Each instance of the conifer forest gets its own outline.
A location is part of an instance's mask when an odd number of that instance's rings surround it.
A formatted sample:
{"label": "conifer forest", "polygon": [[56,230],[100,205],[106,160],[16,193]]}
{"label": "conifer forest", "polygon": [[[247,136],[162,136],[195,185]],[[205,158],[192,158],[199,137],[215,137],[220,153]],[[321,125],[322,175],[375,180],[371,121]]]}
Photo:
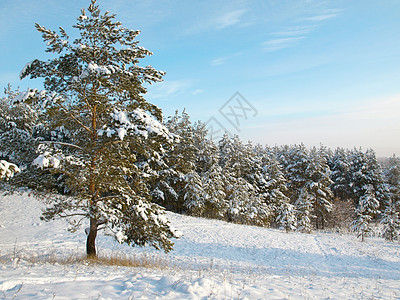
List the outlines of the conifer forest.
{"label": "conifer forest", "polygon": [[[370,236],[390,245],[397,245],[400,235],[400,159],[394,155],[388,158],[378,158],[373,149],[313,147],[302,144],[278,145],[263,145],[241,140],[239,136],[226,133],[219,140],[211,139],[205,122],[190,119],[188,110],[178,111],[173,116],[164,116],[161,108],[145,99],[148,89],[162,81],[165,73],[151,66],[142,66],[141,61],[154,53],[140,46],[138,39],[140,31],[126,28],[112,13],[101,11],[96,0],[91,0],[87,9],[82,9],[73,28],[74,34],[61,27],[54,31],[37,23],[35,27],[41,35],[50,58],[46,60],[34,59],[21,70],[20,78],[43,80],[43,89],[30,89],[23,91],[10,85],[4,87],[4,94],[0,100],[0,187],[4,195],[34,195],[44,206],[38,219],[44,222],[65,221],[67,229],[76,235],[85,226],[85,257],[92,260],[99,256],[98,232],[103,232],[118,244],[155,249],[167,253],[174,253],[174,243],[188,238],[169,221],[170,217],[185,228],[185,223],[178,218],[191,216],[211,227],[215,224],[239,224],[270,237],[280,231],[282,236],[310,236],[315,233],[350,234],[361,245],[367,244]],[[9,287],[0,282],[3,291],[20,292],[14,287]],[[239,245],[232,253],[246,247]],[[177,282],[166,286],[180,286]],[[324,253],[324,260],[330,257]]]}

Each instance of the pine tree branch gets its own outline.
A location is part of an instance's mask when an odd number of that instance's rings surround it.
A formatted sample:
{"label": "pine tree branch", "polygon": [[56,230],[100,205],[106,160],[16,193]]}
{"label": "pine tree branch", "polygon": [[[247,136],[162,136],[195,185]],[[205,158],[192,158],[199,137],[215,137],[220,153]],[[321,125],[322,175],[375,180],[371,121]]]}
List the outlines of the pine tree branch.
{"label": "pine tree branch", "polygon": [[112,145],[117,144],[123,143],[127,143],[127,141],[119,140],[118,141],[114,141],[105,143],[104,146],[99,149],[95,154],[96,158],[98,154],[99,154],[105,149]]}
{"label": "pine tree branch", "polygon": [[64,105],[58,102],[55,104],[58,104],[63,110],[64,108],[65,113],[68,115],[75,121],[83,128],[91,134],[93,134],[92,130],[88,127],[85,125],[73,115],[72,115]]}
{"label": "pine tree branch", "polygon": [[67,218],[75,216],[78,216],[87,217],[87,214],[85,213],[71,213],[69,214],[65,213],[63,214],[59,214],[59,217],[62,218]]}
{"label": "pine tree branch", "polygon": [[67,146],[75,148],[82,150],[83,150],[83,148],[79,146],[72,144],[63,142],[49,141],[45,141],[42,143],[49,144],[57,144],[65,146]]}
{"label": "pine tree branch", "polygon": [[109,196],[103,197],[96,199],[96,203],[99,202],[104,201],[108,199],[118,198],[121,196],[117,196],[113,195],[114,196]]}

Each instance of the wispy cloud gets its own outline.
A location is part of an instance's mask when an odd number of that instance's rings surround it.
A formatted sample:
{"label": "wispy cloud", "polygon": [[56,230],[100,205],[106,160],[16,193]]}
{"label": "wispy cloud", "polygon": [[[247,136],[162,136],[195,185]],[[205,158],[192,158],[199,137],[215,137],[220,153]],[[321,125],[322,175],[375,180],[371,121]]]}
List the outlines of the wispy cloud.
{"label": "wispy cloud", "polygon": [[281,31],[276,32],[272,33],[273,35],[284,36],[290,36],[305,35],[311,33],[316,27],[317,26],[309,25],[311,26],[306,25],[304,26],[298,26],[290,27]]}
{"label": "wispy cloud", "polygon": [[300,36],[298,37],[293,37],[285,38],[273,39],[263,43],[263,46],[266,51],[270,51],[270,52],[279,50],[292,47],[296,45],[299,41],[305,38],[304,36]]}
{"label": "wispy cloud", "polygon": [[192,85],[192,81],[190,80],[173,80],[169,81],[165,81],[157,84],[158,85],[150,86],[148,89],[148,97],[152,99],[165,100],[175,97],[183,93],[187,92],[191,85]]}
{"label": "wispy cloud", "polygon": [[192,94],[193,95],[198,95],[204,92],[204,90],[202,89],[197,89],[193,91]]}
{"label": "wispy cloud", "polygon": [[341,9],[327,9],[322,11],[321,11],[316,15],[304,18],[301,20],[307,21],[318,22],[333,18],[338,16],[342,11]]}
{"label": "wispy cloud", "polygon": [[272,52],[295,46],[300,41],[304,39],[319,27],[322,21],[336,17],[340,12],[340,10],[336,9],[327,10],[321,11],[317,14],[313,16],[297,19],[297,23],[304,23],[301,25],[284,28],[281,30],[271,33],[271,35],[277,37],[262,43],[264,50]]}
{"label": "wispy cloud", "polygon": [[241,52],[239,52],[227,56],[221,57],[214,59],[210,62],[211,66],[219,66],[224,64],[229,60],[235,57],[240,56],[244,53]]}
{"label": "wispy cloud", "polygon": [[309,21],[322,21],[336,17],[339,14],[333,13],[329,14],[323,14],[310,17],[304,18],[304,20]]}
{"label": "wispy cloud", "polygon": [[218,29],[223,29],[234,25],[240,22],[241,21],[241,17],[245,14],[246,10],[244,9],[238,9],[226,13],[221,16],[216,20]]}
{"label": "wispy cloud", "polygon": [[218,66],[224,64],[226,62],[226,58],[224,57],[220,57],[222,58],[217,58],[211,61],[211,65],[214,66]]}

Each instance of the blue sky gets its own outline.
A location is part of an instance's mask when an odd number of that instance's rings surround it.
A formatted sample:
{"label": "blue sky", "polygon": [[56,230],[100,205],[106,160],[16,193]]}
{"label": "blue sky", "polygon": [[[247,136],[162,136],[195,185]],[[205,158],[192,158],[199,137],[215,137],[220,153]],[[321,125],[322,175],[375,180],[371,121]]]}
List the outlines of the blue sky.
{"label": "blue sky", "polygon": [[[373,148],[379,156],[400,155],[400,2],[391,0],[379,1],[316,1],[308,0],[224,1],[153,1],[97,0],[101,8],[116,14],[125,27],[141,30],[140,43],[155,54],[142,62],[167,72],[164,82],[149,87],[148,100],[159,105],[167,116],[185,108],[193,120],[202,120],[215,128],[219,126],[232,134],[237,134],[245,141],[273,145],[304,143],[308,146],[323,144],[331,148],[342,147]],[[87,8],[89,1],[78,0],[59,1],[1,0],[0,5],[0,88],[10,84],[23,90],[29,87],[41,88],[41,82],[27,79],[20,81],[18,75],[26,63],[36,58],[44,60],[49,58],[40,35],[34,28],[35,22],[54,30],[61,26],[70,33],[81,8]]]}

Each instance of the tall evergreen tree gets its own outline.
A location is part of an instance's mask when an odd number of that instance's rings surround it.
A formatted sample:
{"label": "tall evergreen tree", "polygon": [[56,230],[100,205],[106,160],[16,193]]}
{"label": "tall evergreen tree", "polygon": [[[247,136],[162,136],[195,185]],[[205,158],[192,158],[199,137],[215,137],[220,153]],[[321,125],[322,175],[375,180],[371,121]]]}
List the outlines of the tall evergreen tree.
{"label": "tall evergreen tree", "polygon": [[294,205],[296,209],[297,229],[306,232],[311,232],[312,227],[314,199],[311,191],[312,183],[310,176],[311,173],[309,168],[310,164],[310,154],[308,149],[302,144],[289,147],[282,147],[279,151],[281,159],[288,181],[289,196],[293,205]]}
{"label": "tall evergreen tree", "polygon": [[351,163],[349,170],[351,180],[352,196],[354,200],[355,208],[359,208],[361,198],[368,195],[371,196],[378,201],[379,205],[375,213],[372,217],[376,219],[379,212],[384,210],[389,203],[390,195],[383,178],[383,174],[380,166],[376,158],[374,150],[368,149],[365,153],[360,150],[353,149],[350,159]]}
{"label": "tall evergreen tree", "polygon": [[388,159],[387,167],[384,173],[386,183],[388,187],[390,198],[389,204],[385,210],[383,214],[383,218],[381,222],[383,225],[383,234],[384,238],[391,241],[399,239],[400,233],[400,159],[394,155]]}
{"label": "tall evergreen tree", "polygon": [[349,151],[345,149],[341,148],[337,148],[329,159],[328,164],[331,170],[331,177],[330,177],[333,182],[331,186],[331,189],[335,197],[344,200],[351,199],[353,195],[351,189],[351,178],[349,173],[351,161],[349,160],[350,156]]}
{"label": "tall evergreen tree", "polygon": [[[69,142],[51,141],[45,144],[47,148],[36,161],[35,165],[42,168],[51,167],[56,172],[64,175],[72,197],[52,197],[53,203],[44,213],[43,218],[48,221],[58,217],[75,217],[76,224],[80,224],[82,219],[88,219],[90,224],[86,247],[88,257],[96,256],[95,242],[98,231],[102,225],[107,227],[119,241],[134,245],[150,245],[169,252],[173,245],[170,239],[174,234],[163,214],[163,209],[157,205],[150,202],[151,198],[147,188],[146,175],[136,163],[139,156],[158,157],[164,150],[162,145],[173,139],[162,123],[162,114],[159,108],[147,102],[143,96],[146,92],[143,84],[161,81],[163,73],[150,66],[144,67],[138,65],[140,59],[153,53],[139,46],[136,38],[140,31],[127,29],[108,12],[102,14],[96,4],[96,0],[92,0],[88,8],[88,15],[83,9],[74,26],[79,32],[79,37],[72,42],[64,29],[60,27],[59,34],[38,24],[35,25],[48,46],[46,50],[58,56],[47,61],[34,60],[22,70],[22,77],[44,78],[45,91],[39,92],[33,90],[25,93],[19,98],[29,103],[34,103],[40,107],[47,127],[53,129],[63,126],[69,134]],[[38,178],[32,178],[38,182]]]}
{"label": "tall evergreen tree", "polygon": [[291,204],[288,202],[283,202],[277,209],[277,214],[276,221],[280,228],[282,228],[286,230],[286,232],[292,231],[297,229],[297,222],[296,211],[295,206]]}
{"label": "tall evergreen tree", "polygon": [[389,158],[386,170],[384,172],[384,178],[387,185],[388,186],[389,194],[391,200],[394,205],[399,207],[400,209],[400,158],[399,158],[394,155],[393,156]]}
{"label": "tall evergreen tree", "polygon": [[307,182],[306,173],[307,168],[309,164],[309,153],[308,149],[303,144],[299,144],[301,145],[296,145],[284,147],[283,146],[279,152],[280,156],[280,161],[284,168],[284,170],[288,180],[289,197],[291,198],[292,203],[296,202],[300,197],[301,194],[303,194],[303,188]]}
{"label": "tall evergreen tree", "polygon": [[280,227],[284,227],[287,231],[295,228],[294,219],[295,221],[295,208],[290,204],[290,200],[287,194],[288,194],[287,181],[284,175],[282,167],[271,150],[267,150],[263,156],[262,163],[264,172],[265,188],[265,194],[264,198],[271,211],[273,218],[272,218]]}
{"label": "tall evergreen tree", "polygon": [[188,114],[184,109],[180,116],[177,110],[175,115],[166,122],[166,125],[170,132],[178,137],[179,141],[167,152],[167,163],[170,168],[169,170],[167,182],[168,189],[173,189],[175,193],[168,192],[166,195],[172,196],[171,198],[167,197],[164,200],[163,204],[174,211],[181,213],[187,211],[187,207],[185,207],[185,199],[186,191],[189,181],[194,178],[186,175],[195,172],[196,164],[196,158],[197,150],[194,145],[194,137],[193,128]]}
{"label": "tall evergreen tree", "polygon": [[307,176],[309,181],[307,182],[308,194],[311,198],[311,202],[313,203],[313,213],[315,217],[315,227],[318,229],[322,229],[325,227],[328,216],[332,209],[333,194],[330,188],[332,182],[330,178],[330,170],[326,160],[326,157],[324,148],[316,149],[315,147],[310,150],[310,162],[307,168]]}
{"label": "tall evergreen tree", "polygon": [[398,205],[396,205],[391,199],[390,203],[385,210],[383,214],[383,219],[382,217],[381,223],[383,226],[382,234],[385,239],[391,241],[398,240],[400,235],[400,214]]}
{"label": "tall evergreen tree", "polygon": [[204,205],[201,215],[208,218],[216,218],[220,219],[224,217],[228,206],[225,198],[226,196],[224,189],[225,177],[221,167],[219,164],[219,153],[217,147],[212,140],[207,137],[208,133],[205,123],[197,122],[194,126],[194,145],[197,150],[195,168],[197,173],[201,177],[203,189]]}
{"label": "tall evergreen tree", "polygon": [[35,108],[19,101],[21,93],[19,90],[13,90],[9,84],[5,91],[5,97],[0,99],[0,158],[4,159],[10,162],[18,165],[23,168],[32,162],[36,155],[37,141],[39,138],[38,134],[40,130],[41,126],[38,114]]}
{"label": "tall evergreen tree", "polygon": [[221,167],[219,165],[217,161],[216,163],[212,164],[208,170],[202,174],[203,189],[204,191],[205,205],[203,213],[203,217],[222,219],[226,214],[228,207],[229,207],[226,198],[226,192],[225,188],[226,178]]}
{"label": "tall evergreen tree", "polygon": [[270,214],[269,209],[266,203],[262,198],[262,194],[260,194],[256,183],[258,179],[256,175],[258,167],[254,165],[254,154],[250,145],[243,145],[238,136],[234,136],[231,140],[226,133],[219,142],[220,164],[224,175],[226,202],[229,207],[227,211],[227,219],[234,222],[241,223],[263,225],[268,225]]}
{"label": "tall evergreen tree", "polygon": [[352,229],[356,232],[363,242],[366,236],[373,230],[370,224],[371,224],[372,218],[378,213],[379,203],[375,196],[372,185],[368,185],[364,195],[360,197],[359,201],[359,205],[356,210],[357,219],[353,221],[352,225]]}

